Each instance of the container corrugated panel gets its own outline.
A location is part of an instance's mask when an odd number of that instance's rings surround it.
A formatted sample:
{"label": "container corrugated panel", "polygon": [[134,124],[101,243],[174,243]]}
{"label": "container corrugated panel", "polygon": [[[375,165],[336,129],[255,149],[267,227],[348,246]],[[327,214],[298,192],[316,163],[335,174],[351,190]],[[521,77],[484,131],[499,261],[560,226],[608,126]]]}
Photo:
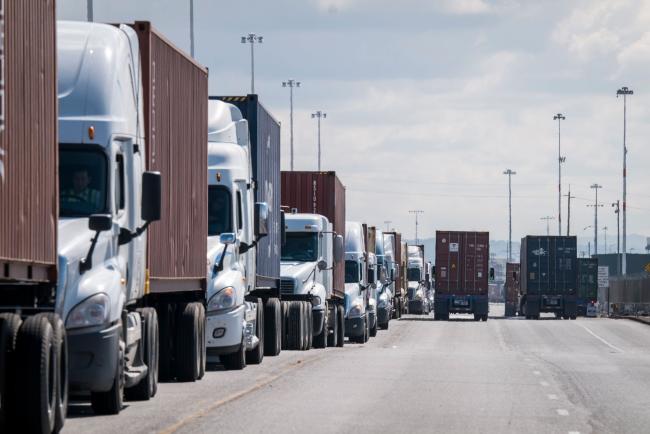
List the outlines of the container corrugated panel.
{"label": "container corrugated panel", "polygon": [[206,276],[207,202],[207,126],[208,72],[200,65],[154,30],[148,22],[137,22],[132,26],[138,35],[142,59],[142,70],[145,106],[145,131],[147,162],[147,169],[160,172],[162,176],[162,219],[150,226],[148,242],[148,266],[152,280],[196,280],[201,284],[201,288],[182,287],[189,290],[204,289]]}
{"label": "container corrugated panel", "polygon": [[402,256],[402,247],[401,234],[397,232],[385,232],[384,236],[390,238],[390,243],[393,249],[393,259],[396,263],[395,276],[395,295],[402,295],[405,291],[402,287],[401,283],[403,280],[402,276],[405,272],[405,270],[402,270],[402,264],[401,260]]}
{"label": "container corrugated panel", "polygon": [[250,94],[246,96],[211,96],[210,99],[217,99],[235,105],[241,112],[243,117],[248,121],[252,161],[253,176],[255,184],[255,198],[257,202],[266,202],[269,207],[269,235],[260,239],[256,249],[256,266],[258,276],[263,276],[269,279],[276,280],[280,278],[281,232],[281,212],[280,201],[281,197],[280,164],[280,124],[259,101],[258,95]]}
{"label": "container corrugated panel", "polygon": [[521,294],[546,295],[560,295],[575,294],[577,279],[577,240],[575,236],[528,236],[522,239],[520,260],[521,264]]}
{"label": "container corrugated panel", "polygon": [[507,263],[506,266],[505,293],[505,301],[508,303],[517,303],[518,299],[518,295],[520,286],[520,263]]}
{"label": "container corrugated panel", "polygon": [[[302,213],[311,213],[323,215],[332,223],[334,232],[345,237],[346,205],[345,188],[334,172],[286,171],[282,171],[282,205],[291,208],[295,208]],[[334,293],[340,296],[344,295],[344,261],[340,261],[334,264]]]}
{"label": "container corrugated panel", "polygon": [[471,295],[488,295],[489,232],[436,231],[436,292],[440,294]]}
{"label": "container corrugated panel", "polygon": [[577,289],[577,296],[587,301],[593,301],[597,300],[598,286],[598,269],[599,263],[597,258],[577,258],[577,264],[578,270],[577,274],[578,278]]}
{"label": "container corrugated panel", "polygon": [[[0,132],[0,264],[4,264],[0,270],[0,279],[15,277],[37,280],[56,280],[58,199],[58,161],[55,4],[53,0],[4,0],[4,43],[2,47],[1,66],[3,86],[0,92],[1,127]],[[18,269],[26,270],[27,266],[34,266],[33,274],[13,273]]]}

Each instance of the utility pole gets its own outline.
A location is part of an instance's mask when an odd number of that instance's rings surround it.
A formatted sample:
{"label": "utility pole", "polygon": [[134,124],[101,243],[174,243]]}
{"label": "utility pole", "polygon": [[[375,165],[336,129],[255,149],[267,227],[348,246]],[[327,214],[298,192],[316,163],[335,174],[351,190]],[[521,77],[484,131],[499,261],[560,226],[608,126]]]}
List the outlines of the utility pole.
{"label": "utility pole", "polygon": [[300,82],[293,79],[290,79],[285,82],[282,82],[282,86],[290,88],[290,170],[293,171],[294,169],[294,138],[293,115],[293,87],[300,87]]}
{"label": "utility pole", "polygon": [[93,22],[94,20],[94,15],[93,0],[87,0],[87,21],[89,22]]}
{"label": "utility pole", "polygon": [[189,0],[190,4],[189,6],[190,16],[190,52],[192,57],[194,57],[194,0]]}
{"label": "utility pole", "polygon": [[616,201],[610,205],[615,208],[614,212],[615,212],[617,219],[617,271],[619,276],[621,273],[620,242],[620,200]]}
{"label": "utility pole", "polygon": [[392,224],[392,221],[388,220],[384,221],[384,224],[386,224],[386,231],[388,232],[390,231],[389,226],[391,222]]}
{"label": "utility pole", "polygon": [[589,187],[595,190],[595,201],[594,205],[586,205],[589,207],[594,207],[594,226],[593,224],[594,232],[594,254],[598,255],[598,208],[604,205],[598,203],[598,189],[602,189],[602,186],[596,183],[594,183]]}
{"label": "utility pole", "polygon": [[508,262],[512,262],[512,200],[512,196],[511,179],[512,175],[516,175],[516,172],[510,169],[506,169],[502,174],[508,175],[508,194],[509,200],[508,198],[509,210],[509,229],[508,258]]}
{"label": "utility pole", "polygon": [[408,212],[415,215],[415,235],[416,245],[419,244],[418,231],[418,216],[419,214],[423,214],[424,211],[420,210],[409,210]]}
{"label": "utility pole", "polygon": [[250,33],[246,36],[241,36],[241,43],[243,44],[250,43],[251,53],[251,94],[255,94],[254,81],[255,76],[254,61],[254,47],[255,43],[261,44],[263,41],[263,36],[254,33]]}
{"label": "utility pole", "polygon": [[319,110],[314,113],[310,114],[312,118],[317,118],[318,128],[318,170],[320,173],[321,169],[321,119],[325,119],[327,116],[327,114]]}
{"label": "utility pole", "polygon": [[607,236],[607,232],[608,228],[609,227],[605,226],[603,228],[604,233],[605,251],[604,253],[607,254],[608,252]]}
{"label": "utility pole", "polygon": [[561,165],[565,162],[566,158],[561,155],[561,121],[567,119],[560,112],[553,117],[553,120],[558,120],[558,235],[562,236],[561,235],[562,228],[561,225],[561,199],[562,195],[561,188]]}
{"label": "utility pole", "polygon": [[550,236],[550,221],[556,219],[552,216],[547,216],[543,217],[539,220],[546,220],[547,230],[547,236]]}
{"label": "utility pole", "polygon": [[627,155],[626,138],[626,100],[628,95],[633,95],[633,91],[627,87],[623,87],[617,91],[617,99],[619,95],[623,95],[624,107],[623,132],[623,196],[622,200],[623,204],[623,242],[622,271],[622,275],[626,275],[626,251],[627,253],[626,244],[626,210],[627,206],[626,199],[626,186],[627,170],[626,159]]}
{"label": "utility pole", "polygon": [[571,187],[569,184],[569,187],[568,194],[564,196],[567,197],[568,201],[567,218],[567,236],[571,235],[570,234],[570,223],[571,199],[575,199],[575,196],[572,196],[570,191]]}

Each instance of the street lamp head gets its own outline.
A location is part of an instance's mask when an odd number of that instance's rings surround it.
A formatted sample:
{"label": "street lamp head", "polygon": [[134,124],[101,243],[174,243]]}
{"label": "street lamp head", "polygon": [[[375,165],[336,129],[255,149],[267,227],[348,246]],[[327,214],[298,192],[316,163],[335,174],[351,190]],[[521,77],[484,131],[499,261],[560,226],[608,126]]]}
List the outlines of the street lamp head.
{"label": "street lamp head", "polygon": [[287,87],[287,82],[282,82],[282,87]]}
{"label": "street lamp head", "polygon": [[322,117],[325,118],[327,117],[327,114],[326,113],[322,113]]}
{"label": "street lamp head", "polygon": [[296,87],[300,87],[301,83],[302,82],[296,82]]}
{"label": "street lamp head", "polygon": [[263,36],[257,36],[257,41],[258,43],[262,43],[263,41]]}
{"label": "street lamp head", "polygon": [[633,93],[633,91],[627,87],[622,87],[621,89],[617,90],[617,97],[620,95],[632,95]]}
{"label": "street lamp head", "polygon": [[560,113],[556,114],[553,118],[553,120],[564,120],[566,119],[565,116]]}
{"label": "street lamp head", "polygon": [[241,43],[244,43],[244,45],[247,41],[247,37],[243,36],[241,38]]}

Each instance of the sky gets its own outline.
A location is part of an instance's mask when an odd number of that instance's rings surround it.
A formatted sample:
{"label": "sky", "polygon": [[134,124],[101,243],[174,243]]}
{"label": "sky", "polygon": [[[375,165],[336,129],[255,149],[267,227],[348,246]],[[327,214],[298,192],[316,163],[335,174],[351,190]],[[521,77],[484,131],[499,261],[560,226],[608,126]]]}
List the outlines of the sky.
{"label": "sky", "polygon": [[[628,147],[628,234],[650,235],[650,152],[648,148],[650,93],[650,2],[639,0],[572,0],[568,1],[498,0],[240,0],[235,2],[195,0],[195,57],[210,70],[210,94],[237,95],[250,92],[250,47],[240,43],[240,36],[253,32],[265,37],[263,43],[255,46],[255,86],[262,102],[282,124],[282,169],[289,169],[289,92],[281,82],[296,78],[302,86],[294,91],[295,170],[317,170],[317,122],[309,116],[318,109],[328,113],[322,124],[322,170],[335,170],[346,187],[347,218],[386,228],[385,220],[408,237],[414,237],[414,217],[408,210],[422,210],[419,220],[419,237],[430,237],[438,230],[489,230],[493,239],[508,238],[508,179],[502,172],[509,167],[518,173],[512,177],[513,239],[546,232],[545,216],[553,216],[551,234],[558,232],[558,124],[552,117],[560,111],[567,119],[562,121],[563,195],[571,185],[571,234],[593,235],[595,191],[589,186],[599,183],[599,235],[603,245],[604,226],[608,226],[608,244],[615,244],[616,220],[611,203],[622,197],[623,101],[615,93],[623,85],[635,90],[627,105]],[[189,52],[189,0],[94,0],[94,20],[101,22],[128,22],[147,19],[179,47]],[[86,20],[86,0],[58,0],[58,19]],[[567,203],[562,199],[562,232],[566,233]]]}

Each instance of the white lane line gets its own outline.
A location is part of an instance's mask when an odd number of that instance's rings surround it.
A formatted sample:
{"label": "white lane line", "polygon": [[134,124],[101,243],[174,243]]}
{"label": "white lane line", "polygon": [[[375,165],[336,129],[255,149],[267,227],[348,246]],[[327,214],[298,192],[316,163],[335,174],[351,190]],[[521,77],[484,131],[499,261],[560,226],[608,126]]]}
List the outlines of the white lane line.
{"label": "white lane line", "polygon": [[594,333],[594,332],[587,327],[583,325],[578,323],[573,323],[581,327],[590,334],[601,342],[617,352],[624,353],[625,351],[614,345],[610,343],[603,338]]}
{"label": "white lane line", "polygon": [[565,409],[558,409],[556,410],[558,414],[558,415],[563,416],[568,416],[569,414],[569,412]]}
{"label": "white lane line", "polygon": [[555,394],[548,394],[548,399],[553,400],[558,400],[558,396]]}
{"label": "white lane line", "polygon": [[540,381],[540,385],[544,387],[548,387],[549,385],[549,383],[545,381]]}
{"label": "white lane line", "polygon": [[533,374],[537,376],[540,376],[541,374],[541,372],[537,370],[533,371]]}
{"label": "white lane line", "polygon": [[568,434],[582,434],[578,431],[569,431]]}

